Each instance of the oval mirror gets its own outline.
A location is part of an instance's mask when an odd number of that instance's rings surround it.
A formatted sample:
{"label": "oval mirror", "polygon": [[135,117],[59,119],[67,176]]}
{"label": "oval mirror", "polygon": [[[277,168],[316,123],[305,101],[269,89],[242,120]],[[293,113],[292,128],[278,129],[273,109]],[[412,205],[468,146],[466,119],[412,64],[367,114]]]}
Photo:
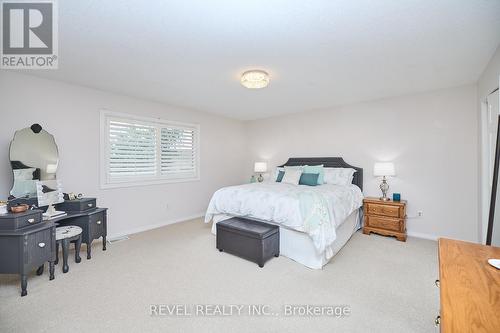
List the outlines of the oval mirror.
{"label": "oval mirror", "polygon": [[39,124],[35,124],[30,127],[16,131],[13,139],[10,145],[10,161],[14,176],[14,180],[10,195],[19,198],[32,198],[37,196],[36,180],[55,180],[58,163],[58,149],[53,136],[42,128]]}

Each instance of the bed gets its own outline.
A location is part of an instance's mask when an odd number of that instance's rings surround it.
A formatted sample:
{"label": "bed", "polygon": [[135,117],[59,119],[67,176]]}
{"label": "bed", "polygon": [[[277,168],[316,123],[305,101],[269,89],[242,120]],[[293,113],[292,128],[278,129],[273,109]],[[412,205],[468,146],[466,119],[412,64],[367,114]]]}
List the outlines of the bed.
{"label": "bed", "polygon": [[212,232],[216,232],[216,223],[234,216],[238,216],[279,225],[280,229],[280,255],[287,257],[313,269],[321,269],[347,242],[360,226],[360,209],[362,202],[363,169],[349,165],[341,157],[331,157],[327,158],[291,158],[284,164],[278,167],[308,165],[322,165],[326,168],[352,168],[356,170],[352,179],[352,184],[342,185],[327,184],[315,186],[297,185],[275,182],[274,178],[267,182],[225,187],[215,192],[210,202],[205,218],[206,223],[213,221]]}

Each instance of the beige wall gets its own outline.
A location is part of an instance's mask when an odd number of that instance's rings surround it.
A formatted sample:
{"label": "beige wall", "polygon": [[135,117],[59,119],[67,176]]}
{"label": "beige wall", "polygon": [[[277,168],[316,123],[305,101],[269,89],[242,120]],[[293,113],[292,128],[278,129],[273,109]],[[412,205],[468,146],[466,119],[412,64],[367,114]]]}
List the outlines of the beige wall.
{"label": "beige wall", "polygon": [[[111,236],[133,232],[203,214],[214,191],[223,186],[239,183],[247,177],[243,173],[245,153],[242,149],[246,144],[242,122],[208,114],[163,105],[68,84],[2,71],[0,77],[0,198],[6,197],[11,187],[12,177],[8,157],[9,144],[15,130],[39,123],[48,131],[53,134],[59,147],[60,159],[58,174],[66,191],[83,193],[88,196],[96,196],[100,206],[109,207],[109,232]],[[201,127],[201,181],[101,190],[99,186],[99,111],[104,108],[113,111],[178,121],[198,123]]]}
{"label": "beige wall", "polygon": [[[379,196],[379,181],[372,176],[373,162],[378,161],[394,161],[397,171],[397,177],[390,180],[391,191],[401,192],[403,198],[409,201],[408,233],[412,235],[431,238],[441,236],[476,241],[478,236],[477,219],[478,213],[477,188],[478,160],[476,101],[476,85],[469,85],[456,88],[335,108],[330,110],[314,111],[248,122],[247,127],[252,161],[267,160],[274,166],[285,162],[288,157],[327,156],[342,156],[347,162],[365,169],[365,195]],[[423,217],[414,218],[419,210],[423,212]]]}
{"label": "beige wall", "polygon": [[486,144],[482,144],[488,139],[484,136],[486,131],[484,123],[486,113],[482,106],[488,94],[499,87],[500,75],[500,46],[499,46],[479,79],[477,84],[478,100],[477,104],[478,114],[478,127],[480,140],[478,140],[479,147],[478,152],[478,157],[480,164],[478,179],[479,193],[478,197],[479,201],[478,220],[481,222],[478,224],[479,236],[481,241],[485,241],[489,213],[490,193],[490,186],[487,163],[486,162],[486,154],[485,150]]}

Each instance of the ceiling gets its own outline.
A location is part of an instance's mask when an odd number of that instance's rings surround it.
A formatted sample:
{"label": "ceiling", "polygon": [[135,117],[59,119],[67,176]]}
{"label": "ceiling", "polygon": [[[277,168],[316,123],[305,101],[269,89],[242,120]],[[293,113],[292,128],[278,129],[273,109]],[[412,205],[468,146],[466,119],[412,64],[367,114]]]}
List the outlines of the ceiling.
{"label": "ceiling", "polygon": [[[87,0],[83,1],[59,1],[59,70],[34,71],[30,74],[84,85],[128,95],[246,120],[336,106],[351,103],[449,87],[476,82],[500,42],[500,0],[327,0],[323,1],[307,0],[178,0],[118,1]],[[245,89],[238,83],[241,72],[252,68],[264,69],[271,74],[270,86],[260,90]]]}

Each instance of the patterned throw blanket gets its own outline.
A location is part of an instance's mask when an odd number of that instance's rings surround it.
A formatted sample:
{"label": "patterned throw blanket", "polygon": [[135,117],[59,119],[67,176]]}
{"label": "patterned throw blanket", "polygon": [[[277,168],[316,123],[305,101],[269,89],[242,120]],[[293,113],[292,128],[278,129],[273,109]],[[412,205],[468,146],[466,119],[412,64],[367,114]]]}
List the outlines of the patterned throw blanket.
{"label": "patterned throw blanket", "polygon": [[305,191],[297,194],[300,205],[300,209],[304,223],[304,230],[312,239],[316,248],[322,254],[336,238],[336,233],[330,214],[328,207],[328,202],[324,196],[312,191]]}

